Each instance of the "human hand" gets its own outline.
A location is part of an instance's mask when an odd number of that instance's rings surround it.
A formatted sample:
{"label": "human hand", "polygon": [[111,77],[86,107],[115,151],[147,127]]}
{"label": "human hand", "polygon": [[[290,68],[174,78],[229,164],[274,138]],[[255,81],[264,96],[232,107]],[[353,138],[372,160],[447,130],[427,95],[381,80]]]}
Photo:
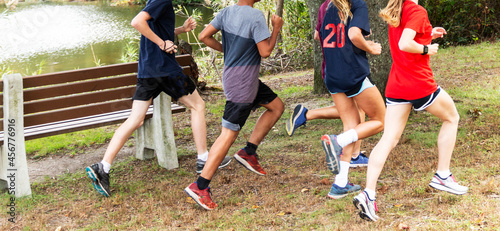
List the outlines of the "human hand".
{"label": "human hand", "polygon": [[277,30],[281,30],[282,26],[283,26],[284,22],[282,18],[274,14],[273,14],[271,19],[271,23],[273,27],[273,29]]}
{"label": "human hand", "polygon": [[380,55],[381,53],[381,44],[373,41],[368,41],[370,40],[366,41],[368,45],[370,48],[368,52],[369,53],[373,55]]}
{"label": "human hand", "polygon": [[445,35],[443,34],[447,34],[446,30],[444,28],[440,27],[435,27],[434,29],[433,27],[432,34],[432,39],[441,38]]}
{"label": "human hand", "polygon": [[439,44],[435,43],[436,44],[432,44],[428,45],[428,53],[426,53],[430,56],[437,54],[438,50]]}
{"label": "human hand", "polygon": [[159,46],[161,50],[165,52],[170,54],[178,52],[176,51],[177,47],[173,42],[169,40],[165,40],[163,44]]}
{"label": "human hand", "polygon": [[184,22],[183,26],[184,32],[188,32],[195,29],[197,25],[196,19],[195,21],[192,17],[190,17]]}

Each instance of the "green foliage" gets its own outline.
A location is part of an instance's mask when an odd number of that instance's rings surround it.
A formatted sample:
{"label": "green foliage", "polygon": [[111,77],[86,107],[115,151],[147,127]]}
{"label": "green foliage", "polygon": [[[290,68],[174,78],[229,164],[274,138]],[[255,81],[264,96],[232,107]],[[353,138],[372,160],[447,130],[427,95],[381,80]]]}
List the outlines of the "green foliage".
{"label": "green foliage", "polygon": [[139,40],[137,39],[130,39],[130,40],[127,44],[125,50],[120,59],[121,61],[125,63],[137,61],[138,60],[139,52]]}
{"label": "green foliage", "polygon": [[438,42],[443,45],[458,45],[471,44],[485,39],[496,38],[500,35],[500,2],[497,0],[446,0],[423,0],[419,2],[428,12],[429,18],[432,25],[444,27],[448,32],[444,39]]}

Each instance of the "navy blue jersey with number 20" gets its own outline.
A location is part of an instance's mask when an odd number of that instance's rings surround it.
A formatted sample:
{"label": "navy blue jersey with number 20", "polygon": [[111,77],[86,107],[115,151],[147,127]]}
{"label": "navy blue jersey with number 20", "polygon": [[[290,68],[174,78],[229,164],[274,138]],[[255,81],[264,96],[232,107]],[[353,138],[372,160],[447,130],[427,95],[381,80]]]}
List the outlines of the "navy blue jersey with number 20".
{"label": "navy blue jersey with number 20", "polygon": [[339,17],[338,10],[333,3],[330,3],[326,11],[320,33],[323,41],[323,49],[326,63],[325,72],[325,83],[330,93],[337,93],[346,92],[353,89],[355,85],[364,80],[370,73],[368,61],[366,56],[366,52],[354,46],[348,36],[348,32],[349,28],[354,27],[360,28],[364,36],[369,35],[370,31],[367,4],[362,0],[351,0],[351,10],[353,17],[348,20],[346,24],[342,23]]}

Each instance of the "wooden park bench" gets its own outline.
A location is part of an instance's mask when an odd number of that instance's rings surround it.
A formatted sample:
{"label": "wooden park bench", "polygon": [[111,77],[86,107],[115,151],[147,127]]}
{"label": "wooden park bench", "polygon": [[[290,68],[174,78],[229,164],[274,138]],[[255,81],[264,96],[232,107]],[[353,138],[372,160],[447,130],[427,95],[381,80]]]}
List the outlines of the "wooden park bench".
{"label": "wooden park bench", "polygon": [[[131,112],[132,98],[136,89],[137,75],[137,62],[98,67],[25,77],[18,74],[6,74],[0,82],[0,89],[4,89],[0,97],[0,112],[2,116],[0,122],[0,188],[8,188],[10,194],[14,192],[16,197],[31,195],[31,191],[24,142],[28,140],[93,128],[121,123],[127,119]],[[141,159],[153,158],[156,152],[160,166],[170,169],[178,167],[178,162],[173,130],[172,113],[177,113],[185,111],[184,107],[171,103],[171,98],[163,92],[154,100],[147,113],[144,124],[136,132],[136,158]],[[191,76],[191,55],[180,55],[175,58],[182,67],[186,75]]]}

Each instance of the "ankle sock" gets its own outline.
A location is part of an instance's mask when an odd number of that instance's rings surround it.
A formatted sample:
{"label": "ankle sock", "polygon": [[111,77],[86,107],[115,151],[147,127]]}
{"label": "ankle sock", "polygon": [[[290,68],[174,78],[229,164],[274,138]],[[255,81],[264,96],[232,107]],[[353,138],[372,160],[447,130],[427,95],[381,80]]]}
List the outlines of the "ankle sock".
{"label": "ankle sock", "polygon": [[256,154],[256,151],[258,147],[259,146],[252,143],[248,142],[247,141],[247,145],[243,148],[248,155],[252,155]]}
{"label": "ankle sock", "polygon": [[101,162],[103,166],[103,169],[105,173],[109,173],[110,171],[111,164],[103,160]]}
{"label": "ankle sock", "polygon": [[335,180],[335,184],[340,187],[344,187],[347,185],[348,181],[348,177],[350,162],[340,161],[340,170],[339,174],[336,175]]}
{"label": "ankle sock", "polygon": [[206,152],[202,154],[198,154],[197,158],[200,160],[207,162],[205,161],[207,161],[209,152],[207,150]]}
{"label": "ankle sock", "polygon": [[375,200],[376,198],[376,192],[373,190],[365,188],[365,190],[364,190],[368,196],[370,200]]}
{"label": "ankle sock", "polygon": [[437,174],[440,178],[445,179],[451,175],[451,171],[450,170],[447,170],[443,171],[436,171]]}
{"label": "ankle sock", "polygon": [[199,176],[196,182],[198,186],[198,187],[200,190],[204,190],[204,189],[208,188],[209,185],[211,180],[208,180],[200,176]]}
{"label": "ankle sock", "polygon": [[337,138],[337,142],[342,148],[348,145],[357,141],[358,140],[358,136],[356,131],[353,129],[351,129],[347,131],[338,135]]}

